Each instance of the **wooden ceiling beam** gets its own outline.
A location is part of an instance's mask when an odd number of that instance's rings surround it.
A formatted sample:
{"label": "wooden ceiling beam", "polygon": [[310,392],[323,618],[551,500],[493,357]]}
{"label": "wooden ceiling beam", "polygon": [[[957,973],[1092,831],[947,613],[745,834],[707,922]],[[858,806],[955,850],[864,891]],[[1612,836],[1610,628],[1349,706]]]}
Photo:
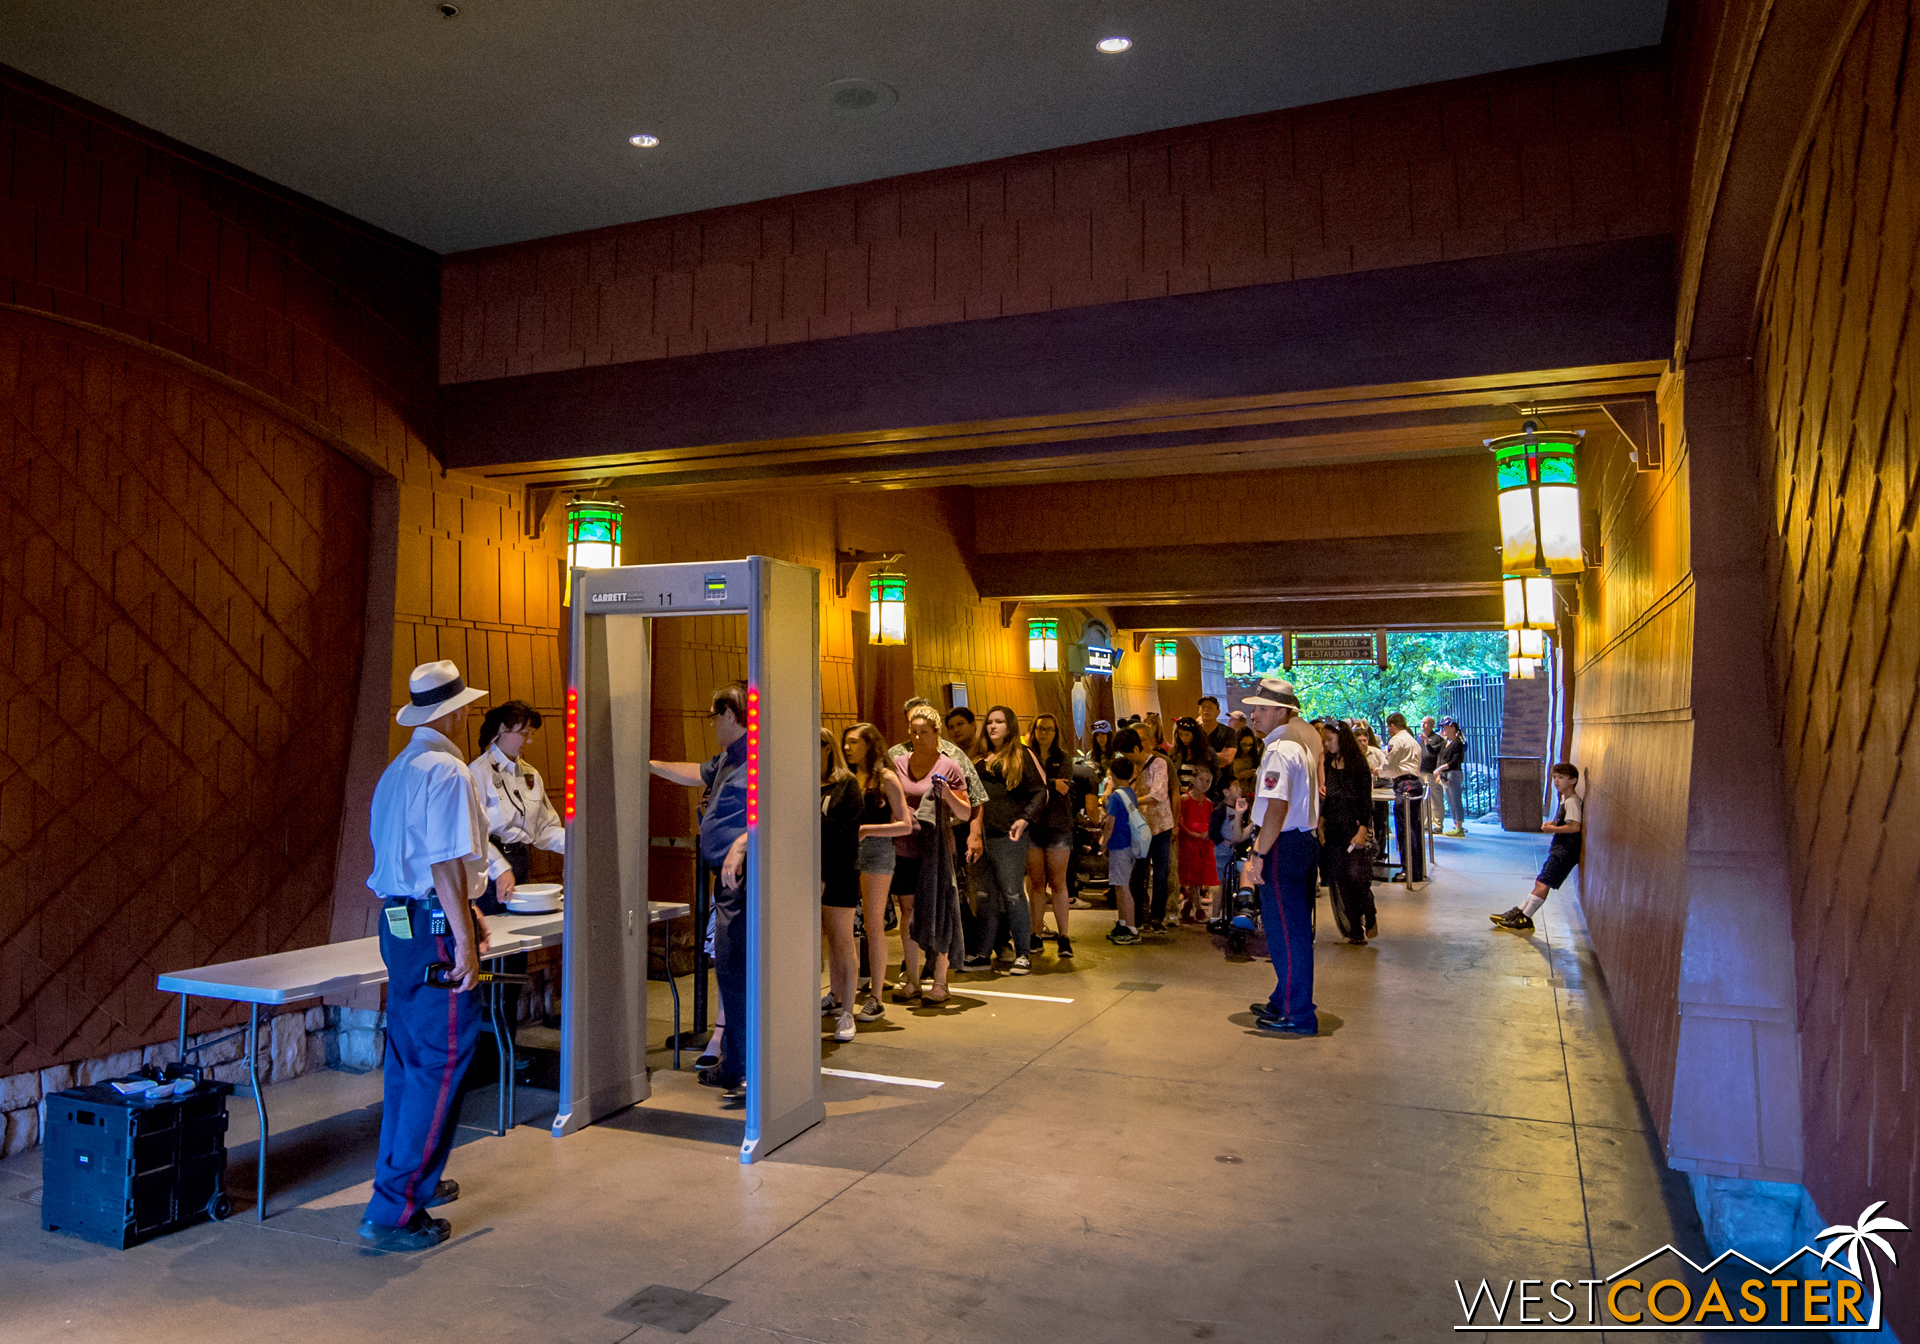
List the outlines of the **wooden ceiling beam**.
{"label": "wooden ceiling beam", "polygon": [[1439,595],[1499,592],[1499,537],[1494,531],[1321,538],[1223,546],[1216,544],[1087,550],[1076,538],[1062,538],[1064,549],[975,555],[968,567],[981,598],[1054,603],[1183,603],[1199,600],[1268,597],[1316,598],[1384,593]]}
{"label": "wooden ceiling beam", "polygon": [[[1592,395],[1566,383],[1658,376],[1671,352],[1672,307],[1671,241],[1646,237],[1018,316],[451,385],[441,389],[443,459],[449,467],[487,472],[533,466],[611,476],[781,466],[783,454],[849,454],[869,461],[909,452],[972,451],[976,445],[946,442],[983,433],[1028,439],[1062,428],[1075,439],[1143,433],[1139,415],[1308,415],[1331,401],[1324,389],[1393,386],[1405,398],[1449,391],[1556,397]],[[1162,432],[1204,431],[1217,425],[1168,426]]]}
{"label": "wooden ceiling beam", "polygon": [[1488,595],[1405,595],[1273,601],[1192,603],[1164,606],[1117,605],[1108,609],[1120,629],[1153,633],[1190,634],[1278,633],[1283,631],[1332,632],[1348,630],[1500,630],[1504,613],[1498,592]]}

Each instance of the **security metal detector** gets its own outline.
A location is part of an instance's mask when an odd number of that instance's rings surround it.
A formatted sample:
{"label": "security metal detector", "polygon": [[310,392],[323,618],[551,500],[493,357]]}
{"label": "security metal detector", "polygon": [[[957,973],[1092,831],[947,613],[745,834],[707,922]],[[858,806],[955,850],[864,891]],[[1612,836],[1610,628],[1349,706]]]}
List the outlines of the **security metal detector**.
{"label": "security metal detector", "polygon": [[747,1100],[741,1162],[752,1162],[824,1118],[818,1024],[819,852],[818,736],[820,721],[818,571],[757,556],[734,561],[574,570],[565,749],[567,850],[559,1109],[551,1127],[558,1138],[650,1096],[646,1052],[650,728],[653,621],[683,616],[745,614],[748,628],[747,1022],[726,1026],[747,1040]]}

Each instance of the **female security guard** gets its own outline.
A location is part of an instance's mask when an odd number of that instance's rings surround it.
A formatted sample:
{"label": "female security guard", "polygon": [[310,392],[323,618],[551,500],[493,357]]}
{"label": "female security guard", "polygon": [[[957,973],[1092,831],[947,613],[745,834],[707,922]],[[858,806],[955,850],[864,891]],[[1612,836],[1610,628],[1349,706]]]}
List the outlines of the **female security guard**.
{"label": "female security guard", "polygon": [[566,838],[565,827],[550,800],[538,769],[523,760],[523,752],[542,723],[542,716],[525,702],[510,700],[487,711],[479,735],[481,754],[470,764],[487,817],[493,847],[508,870],[496,873],[494,890],[480,905],[485,914],[501,913],[516,884],[527,881],[532,847],[564,855]]}

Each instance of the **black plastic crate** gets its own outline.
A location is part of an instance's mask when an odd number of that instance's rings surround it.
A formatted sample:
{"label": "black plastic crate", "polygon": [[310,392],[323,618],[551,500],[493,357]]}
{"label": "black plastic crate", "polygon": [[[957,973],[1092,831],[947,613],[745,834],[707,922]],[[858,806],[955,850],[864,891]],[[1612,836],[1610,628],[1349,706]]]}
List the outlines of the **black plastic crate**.
{"label": "black plastic crate", "polygon": [[150,1069],[128,1077],[195,1079],[191,1092],[158,1100],[118,1092],[110,1081],[48,1094],[43,1142],[42,1227],[122,1249],[204,1218],[224,1218],[232,1209],[225,1192],[227,1101],[232,1085],[200,1079],[198,1070],[175,1065],[162,1074]]}

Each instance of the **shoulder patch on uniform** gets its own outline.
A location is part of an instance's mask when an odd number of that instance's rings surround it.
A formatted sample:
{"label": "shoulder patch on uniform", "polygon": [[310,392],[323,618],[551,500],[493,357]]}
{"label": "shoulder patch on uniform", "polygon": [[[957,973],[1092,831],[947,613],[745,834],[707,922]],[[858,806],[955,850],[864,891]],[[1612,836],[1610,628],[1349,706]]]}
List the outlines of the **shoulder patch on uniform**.
{"label": "shoulder patch on uniform", "polygon": [[1278,771],[1269,771],[1265,773],[1263,787],[1269,789],[1277,787],[1280,776]]}

